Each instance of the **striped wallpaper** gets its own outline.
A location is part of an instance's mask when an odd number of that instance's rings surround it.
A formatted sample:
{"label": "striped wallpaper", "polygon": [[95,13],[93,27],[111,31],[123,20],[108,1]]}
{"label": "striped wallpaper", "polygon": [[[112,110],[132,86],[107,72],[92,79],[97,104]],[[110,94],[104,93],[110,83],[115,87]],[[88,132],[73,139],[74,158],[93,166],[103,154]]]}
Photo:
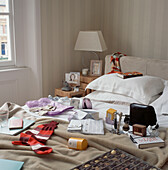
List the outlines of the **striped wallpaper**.
{"label": "striped wallpaper", "polygon": [[168,50],[167,52],[168,44],[168,0],[104,0],[103,11],[104,17],[102,29],[104,33],[109,50],[109,52],[114,51],[120,51],[129,55],[133,55],[141,57],[148,57],[164,59],[168,59]]}
{"label": "striped wallpaper", "polygon": [[64,73],[72,71],[81,71],[82,65],[81,58],[85,57],[84,63],[87,67],[91,58],[95,59],[91,53],[74,51],[74,47],[79,30],[102,30],[108,49],[106,52],[99,54],[102,60],[106,54],[110,54],[116,51],[120,51],[129,55],[132,55],[140,57],[149,57],[163,59],[168,59],[168,0],[41,0],[41,12],[42,34],[43,81],[43,95],[46,96],[50,94],[54,95],[54,88],[62,87],[62,81],[64,78]]}
{"label": "striped wallpaper", "polygon": [[85,58],[84,62],[88,67],[89,63],[88,62],[92,54],[86,52],[82,52],[74,51],[74,48],[78,33],[81,30],[95,30],[100,29],[100,21],[101,17],[100,8],[100,0],[41,0],[41,10],[42,32],[42,53],[43,63],[42,67],[43,71],[43,95],[46,96],[49,94],[54,94],[54,88],[62,87],[62,81],[66,72],[75,71],[81,71],[82,65],[82,57]]}

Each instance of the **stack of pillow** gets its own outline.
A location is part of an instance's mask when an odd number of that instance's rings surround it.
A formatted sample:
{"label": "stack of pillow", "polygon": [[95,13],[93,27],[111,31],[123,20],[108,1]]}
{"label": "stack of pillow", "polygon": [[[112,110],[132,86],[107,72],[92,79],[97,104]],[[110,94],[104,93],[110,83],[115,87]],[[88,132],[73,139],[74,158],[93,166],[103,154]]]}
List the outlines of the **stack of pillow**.
{"label": "stack of pillow", "polygon": [[149,76],[147,75],[139,77],[135,77],[126,79],[123,79],[119,77],[115,73],[113,74],[107,74],[100,77],[93,81],[87,85],[86,89],[89,89],[96,90],[91,96],[90,94],[90,98],[92,98],[92,95],[96,96],[100,99],[105,100],[111,98],[111,101],[114,98],[120,100],[124,99],[124,100],[129,98],[129,102],[133,102],[137,101],[138,103],[145,104],[149,104],[160,96],[164,89],[165,85],[164,86],[165,81],[162,79],[158,77]]}

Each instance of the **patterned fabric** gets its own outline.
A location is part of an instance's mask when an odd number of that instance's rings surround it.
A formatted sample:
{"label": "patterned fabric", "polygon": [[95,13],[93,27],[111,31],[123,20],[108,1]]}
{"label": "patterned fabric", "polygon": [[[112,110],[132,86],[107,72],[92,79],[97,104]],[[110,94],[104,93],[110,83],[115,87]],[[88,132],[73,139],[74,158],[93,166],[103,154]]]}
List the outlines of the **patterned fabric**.
{"label": "patterned fabric", "polygon": [[107,73],[109,74],[114,73],[120,73],[121,72],[120,61],[119,63],[120,57],[125,56],[127,55],[125,54],[123,54],[119,52],[115,52],[117,53],[113,53],[111,57],[111,61],[110,62],[112,66],[111,72]]}
{"label": "patterned fabric", "polygon": [[[75,107],[71,106],[64,105],[58,102],[54,101],[50,100],[52,99],[46,98],[40,98],[42,99],[30,101],[26,102],[26,105],[30,108],[34,108],[42,111],[39,112],[39,115],[44,115],[53,116],[61,114],[66,111],[69,110],[73,109]],[[29,110],[32,111],[32,109]],[[46,110],[47,108],[47,112]]]}
{"label": "patterned fabric", "polygon": [[34,130],[30,130],[25,133],[21,133],[20,136],[20,141],[12,141],[12,144],[17,145],[22,145],[31,146],[32,149],[35,153],[40,154],[48,154],[52,152],[52,148],[50,147],[45,146],[46,141],[48,140],[53,133],[55,128],[57,128],[58,123],[54,121],[53,121],[48,124],[41,125],[37,126]]}

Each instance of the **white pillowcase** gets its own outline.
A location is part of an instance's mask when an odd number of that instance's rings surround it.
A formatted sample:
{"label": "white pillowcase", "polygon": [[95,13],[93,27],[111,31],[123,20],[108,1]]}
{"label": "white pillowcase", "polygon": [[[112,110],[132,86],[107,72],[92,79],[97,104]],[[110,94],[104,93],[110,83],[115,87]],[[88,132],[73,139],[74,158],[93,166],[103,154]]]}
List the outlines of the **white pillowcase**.
{"label": "white pillowcase", "polygon": [[[130,103],[138,103],[142,104],[142,103],[138,101],[131,97],[126,96],[119,94],[115,94],[111,92],[95,91],[91,93],[84,97],[91,99],[92,100],[102,101],[105,102],[112,102],[116,101]],[[153,96],[149,103],[151,103],[156,100],[156,99],[160,97],[160,95],[157,95]]]}
{"label": "white pillowcase", "polygon": [[151,104],[155,109],[155,110],[157,114],[157,115],[161,115],[163,113],[168,113],[168,80],[165,84],[165,87],[161,96],[156,100],[152,103]]}
{"label": "white pillowcase", "polygon": [[95,91],[91,93],[84,97],[91,99],[92,100],[102,101],[105,102],[109,102],[118,101],[132,103],[139,103],[138,101],[130,97],[118,94],[116,94],[109,92],[97,91]]}
{"label": "white pillowcase", "polygon": [[144,104],[149,104],[149,103],[153,96],[157,95],[163,91],[164,87],[164,82],[161,78],[150,76],[145,76],[123,79],[117,76],[117,74],[106,74],[96,79],[87,85],[86,89],[91,89],[99,91],[113,92],[114,93],[123,95],[131,97],[140,102]]}

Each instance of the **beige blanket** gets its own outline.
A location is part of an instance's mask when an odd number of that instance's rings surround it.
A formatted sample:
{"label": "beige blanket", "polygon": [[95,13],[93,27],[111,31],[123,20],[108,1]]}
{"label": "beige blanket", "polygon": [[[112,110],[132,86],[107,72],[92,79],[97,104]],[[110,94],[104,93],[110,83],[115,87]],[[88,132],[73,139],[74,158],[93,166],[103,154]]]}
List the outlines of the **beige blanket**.
{"label": "beige blanket", "polygon": [[[50,121],[55,120],[60,123],[51,138],[47,141],[47,145],[53,147],[53,152],[47,155],[38,155],[32,151],[30,146],[26,146],[12,145],[11,141],[15,141],[19,139],[19,135],[15,136],[12,136],[0,134],[0,159],[8,159],[20,161],[24,162],[23,170],[59,170],[63,170],[70,169],[76,166],[96,157],[116,147],[123,150],[144,160],[151,164],[164,169],[168,169],[168,129],[162,129],[160,133],[161,138],[165,140],[166,146],[163,148],[153,147],[155,148],[141,149],[137,149],[130,139],[125,135],[116,135],[109,133],[111,132],[106,131],[105,135],[84,135],[77,133],[70,133],[66,131],[68,123],[52,118],[45,118],[41,119],[38,119],[34,125],[29,128],[34,129],[37,125],[50,122]],[[87,139],[89,146],[86,151],[80,151],[68,149],[67,144],[67,140],[71,137],[81,137]],[[30,119],[35,119],[27,113],[20,107],[14,104],[6,103],[3,107],[9,108],[10,112],[10,117],[13,115],[21,117],[26,117]]]}

